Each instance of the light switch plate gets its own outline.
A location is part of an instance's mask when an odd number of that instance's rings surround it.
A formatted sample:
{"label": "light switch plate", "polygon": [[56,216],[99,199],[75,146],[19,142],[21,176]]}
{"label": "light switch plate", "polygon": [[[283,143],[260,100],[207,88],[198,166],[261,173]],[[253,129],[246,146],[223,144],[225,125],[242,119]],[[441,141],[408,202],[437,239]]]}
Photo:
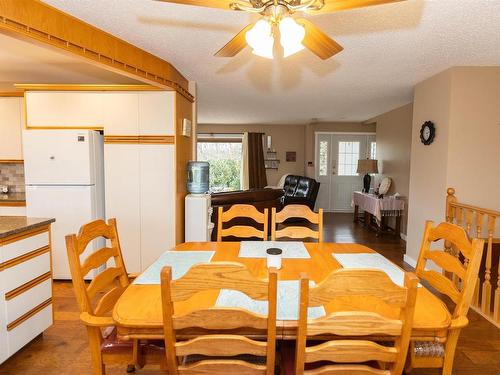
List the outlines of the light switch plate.
{"label": "light switch plate", "polygon": [[184,118],[183,120],[182,135],[188,137],[192,136],[191,135],[191,130],[192,124],[191,120]]}

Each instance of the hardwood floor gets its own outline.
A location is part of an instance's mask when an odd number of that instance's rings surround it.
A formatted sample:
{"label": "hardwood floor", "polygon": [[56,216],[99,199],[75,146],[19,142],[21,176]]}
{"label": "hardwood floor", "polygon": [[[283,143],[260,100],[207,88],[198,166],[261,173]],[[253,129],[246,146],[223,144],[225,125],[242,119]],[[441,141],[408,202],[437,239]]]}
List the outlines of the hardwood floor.
{"label": "hardwood floor", "polygon": [[[41,336],[35,339],[24,348],[0,366],[0,374],[46,375],[59,374],[91,374],[90,356],[85,328],[80,324],[78,310],[70,282],[56,282],[54,290],[55,324]],[[454,375],[472,374],[491,375],[500,373],[500,331],[472,310],[469,314],[470,325],[463,330],[459,342],[455,360]],[[405,246],[405,242],[390,236],[377,238],[373,232],[364,229],[362,225],[352,223],[352,216],[348,214],[325,214],[325,242],[354,242],[364,244],[378,251],[398,264],[410,269],[408,265],[403,264],[403,253]],[[418,369],[411,373],[415,375],[436,375],[441,373],[437,370]],[[108,367],[108,374],[125,374],[125,366]],[[138,370],[136,374],[161,374],[155,367]]]}

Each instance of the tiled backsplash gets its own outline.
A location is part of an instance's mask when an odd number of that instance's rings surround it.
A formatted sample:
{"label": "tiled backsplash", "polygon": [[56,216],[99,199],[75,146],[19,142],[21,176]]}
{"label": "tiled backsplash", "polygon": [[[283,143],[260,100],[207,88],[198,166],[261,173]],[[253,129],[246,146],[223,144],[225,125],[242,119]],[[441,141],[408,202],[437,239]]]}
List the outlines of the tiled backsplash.
{"label": "tiled backsplash", "polygon": [[24,166],[22,163],[2,164],[0,162],[0,185],[7,185],[10,192],[14,192],[21,193],[25,192]]}

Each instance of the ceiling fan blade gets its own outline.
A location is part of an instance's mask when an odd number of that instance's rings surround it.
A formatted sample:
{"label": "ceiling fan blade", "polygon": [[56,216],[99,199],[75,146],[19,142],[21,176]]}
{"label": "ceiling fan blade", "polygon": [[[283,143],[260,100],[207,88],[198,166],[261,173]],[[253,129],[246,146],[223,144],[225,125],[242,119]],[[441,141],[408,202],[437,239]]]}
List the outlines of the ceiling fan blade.
{"label": "ceiling fan blade", "polygon": [[308,20],[303,18],[295,19],[300,24],[304,26],[306,33],[302,44],[323,60],[325,60],[342,51],[343,47],[336,42],[323,32],[316,26]]}
{"label": "ceiling fan blade", "polygon": [[230,4],[234,3],[236,0],[155,0],[157,1],[187,5],[222,9],[231,10]]}
{"label": "ceiling fan blade", "polygon": [[220,57],[232,57],[239,53],[243,49],[247,46],[246,37],[245,39],[246,34],[255,24],[253,23],[248,25],[244,28],[223,47],[219,51],[215,53],[215,56]]}
{"label": "ceiling fan blade", "polygon": [[371,6],[391,3],[403,1],[407,0],[324,0],[324,5],[321,9],[317,10],[311,10],[307,12],[314,14],[321,14],[335,12],[340,11]]}

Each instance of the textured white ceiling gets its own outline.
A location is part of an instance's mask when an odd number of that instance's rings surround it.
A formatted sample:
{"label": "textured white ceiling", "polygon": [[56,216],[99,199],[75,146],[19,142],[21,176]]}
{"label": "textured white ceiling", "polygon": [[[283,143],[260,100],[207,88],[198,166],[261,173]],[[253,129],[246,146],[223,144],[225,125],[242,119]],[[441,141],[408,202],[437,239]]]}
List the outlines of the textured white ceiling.
{"label": "textured white ceiling", "polygon": [[11,91],[15,89],[13,84],[18,83],[82,83],[86,84],[123,83],[139,83],[139,82],[106,70],[94,66],[74,57],[4,35],[0,33],[0,91]]}
{"label": "textured white ceiling", "polygon": [[254,18],[246,13],[164,3],[146,0],[43,0],[48,3],[157,55],[171,62],[189,79],[198,82],[199,123],[304,123],[313,118],[323,121],[358,121],[367,119],[411,101],[413,85],[451,66],[466,65],[500,65],[500,0],[410,0],[398,3],[311,17],[313,21],[346,48],[343,52],[327,61],[322,61],[307,50],[289,58],[271,61],[254,56],[248,48],[234,58],[227,59],[212,57],[214,53]]}

